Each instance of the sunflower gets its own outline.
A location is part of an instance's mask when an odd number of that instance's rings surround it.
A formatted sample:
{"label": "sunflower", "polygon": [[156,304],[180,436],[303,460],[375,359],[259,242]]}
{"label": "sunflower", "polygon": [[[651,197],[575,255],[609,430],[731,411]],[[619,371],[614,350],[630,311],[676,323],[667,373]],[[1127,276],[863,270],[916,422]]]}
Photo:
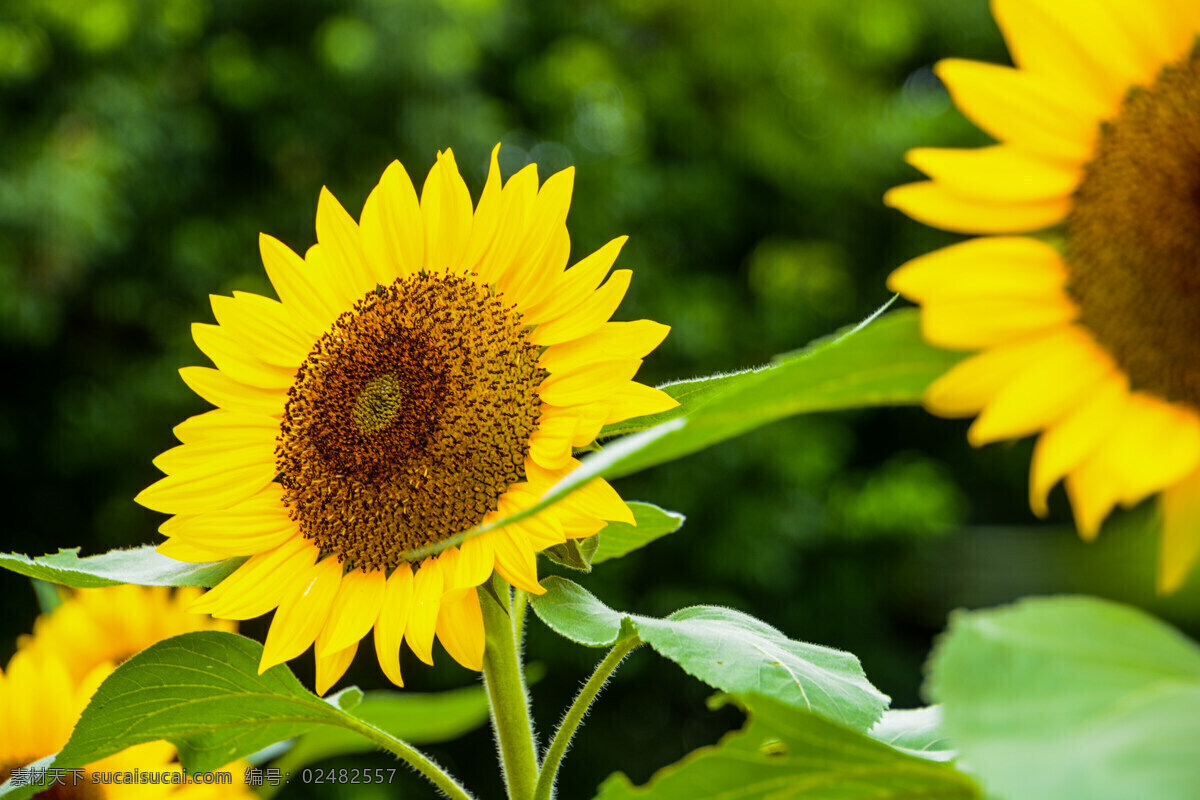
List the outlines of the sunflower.
{"label": "sunflower", "polygon": [[237,623],[217,620],[189,611],[188,607],[200,597],[200,590],[190,586],[170,591],[167,587],[119,586],[76,590],[51,612],[39,616],[35,622],[33,635],[20,637],[19,648],[50,648],[62,658],[73,679],[79,680],[101,663],[118,664],[156,642],[187,632],[202,630],[236,631]]}
{"label": "sunflower", "polygon": [[1161,591],[1176,590],[1200,553],[1200,52],[1200,4],[1190,0],[993,0],[992,9],[1015,61],[1015,68],[952,59],[939,62],[937,71],[960,110],[999,143],[975,150],[915,149],[907,159],[932,180],[893,188],[884,200],[915,219],[948,231],[984,235],[915,259],[891,274],[889,287],[922,304],[923,336],[936,346],[979,351],[928,387],[926,407],[943,416],[978,416],[968,434],[974,445],[1038,433],[1030,476],[1030,506],[1044,516],[1049,490],[1063,478],[1080,534],[1090,541],[1115,505],[1131,506],[1159,492],[1162,518],[1158,578]]}
{"label": "sunflower", "polygon": [[186,384],[218,408],[189,419],[174,430],[181,443],[154,461],[168,475],[139,494],[138,503],[173,516],[162,525],[161,553],[183,561],[213,561],[242,555],[250,558],[193,607],[220,618],[245,619],[275,610],[260,665],[262,670],[296,657],[315,642],[318,691],[323,693],[345,673],[361,639],[373,629],[378,662],[389,679],[402,686],[398,655],[402,640],[428,665],[435,636],[455,660],[471,669],[481,669],[484,633],[477,588],[495,572],[514,587],[539,594],[535,554],[545,548],[595,534],[610,521],[634,522],[630,509],[601,478],[533,516],[477,535],[458,536],[534,505],[549,488],[578,466],[572,450],[592,443],[603,425],[674,407],[670,396],[632,380],[642,361],[670,329],[653,321],[608,322],[630,284],[630,270],[616,270],[602,283],[626,238],[617,238],[569,268],[566,221],[574,170],[559,171],[540,186],[534,164],[502,183],[495,148],[476,209],[449,150],[439,154],[418,196],[404,168],[394,161],[369,196],[357,224],[327,190],[320,194],[316,217],[317,243],[301,257],[269,235],[259,237],[263,264],[280,301],[241,292],[211,298],[217,325],[193,325],[194,340],[216,366],[181,369]]}

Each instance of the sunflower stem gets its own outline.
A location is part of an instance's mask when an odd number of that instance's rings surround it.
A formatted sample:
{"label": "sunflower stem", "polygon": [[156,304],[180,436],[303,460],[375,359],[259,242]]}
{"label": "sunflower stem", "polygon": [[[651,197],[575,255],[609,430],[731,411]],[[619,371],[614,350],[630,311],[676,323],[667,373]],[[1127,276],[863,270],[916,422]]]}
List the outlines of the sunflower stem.
{"label": "sunflower stem", "polygon": [[551,800],[559,765],[569,746],[573,737],[600,691],[627,655],[642,643],[636,635],[618,642],[610,650],[581,689],[561,721],[546,751],[534,793],[534,800]]}
{"label": "sunflower stem", "polygon": [[[502,607],[490,593],[484,592],[480,594],[486,635],[486,644],[483,661],[483,675],[489,699],[492,722],[498,744],[505,783],[509,800],[532,800],[539,773],[528,695],[520,655],[520,628],[525,607],[523,603],[508,602],[507,607]],[[498,595],[502,602],[510,596],[509,587],[497,579]]]}
{"label": "sunflower stem", "polygon": [[405,762],[436,786],[444,795],[452,800],[474,800],[473,796],[452,776],[439,766],[436,762],[407,743],[366,722],[347,715],[346,723],[360,734]]}

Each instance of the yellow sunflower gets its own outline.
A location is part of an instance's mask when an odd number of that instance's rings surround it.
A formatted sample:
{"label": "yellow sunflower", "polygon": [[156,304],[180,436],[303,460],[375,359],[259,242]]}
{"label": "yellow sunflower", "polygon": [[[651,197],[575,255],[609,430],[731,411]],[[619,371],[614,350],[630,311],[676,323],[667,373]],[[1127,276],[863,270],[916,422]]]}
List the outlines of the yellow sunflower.
{"label": "yellow sunflower", "polygon": [[[894,271],[888,285],[921,304],[924,336],[933,344],[953,349],[980,350],[929,387],[926,406],[942,416],[978,416],[968,435],[974,445],[1038,433],[1030,479],[1030,503],[1043,516],[1049,490],[1064,477],[1079,532],[1091,540],[1114,505],[1130,506],[1161,491],[1160,590],[1177,589],[1200,553],[1200,47],[1200,4],[1192,0],[993,0],[992,9],[1016,64],[1014,68],[950,59],[936,67],[959,109],[1000,143],[975,150],[916,149],[907,158],[932,180],[894,188],[885,200],[915,219],[949,231],[986,235],[918,258]],[[1011,235],[1050,231],[1042,238]]]}
{"label": "yellow sunflower", "polygon": [[251,557],[194,607],[217,617],[242,620],[275,610],[260,669],[293,659],[315,642],[318,690],[322,693],[344,674],[361,639],[373,629],[378,662],[389,679],[402,686],[398,657],[402,639],[421,660],[431,664],[435,634],[452,657],[469,669],[481,669],[484,634],[477,587],[496,571],[513,586],[540,594],[534,554],[548,547],[597,533],[609,521],[634,522],[629,508],[600,478],[537,515],[447,546],[447,539],[532,505],[577,465],[572,449],[592,443],[603,425],[676,406],[670,396],[632,380],[644,357],[662,341],[669,329],[653,321],[609,322],[630,283],[630,270],[608,273],[625,239],[614,240],[568,269],[567,218],[574,170],[555,173],[540,186],[534,164],[501,183],[495,148],[477,209],[449,151],[440,153],[418,196],[402,165],[390,164],[356,223],[328,191],[322,191],[316,214],[317,243],[302,258],[270,235],[259,238],[263,264],[281,301],[239,292],[211,298],[218,325],[194,324],[194,341],[216,366],[183,368],[184,382],[218,408],[191,418],[174,429],[182,443],[154,460],[167,475],[136,498],[145,506],[174,516],[163,524],[160,552],[185,562]]}
{"label": "yellow sunflower", "polygon": [[[82,681],[73,680],[69,669],[57,654],[45,648],[19,650],[0,674],[0,784],[12,777],[14,784],[36,784],[48,787],[38,797],[122,800],[144,800],[172,795],[182,787],[168,782],[125,784],[97,783],[101,773],[155,773],[158,777],[179,774],[179,765],[172,764],[175,748],[165,741],[142,744],[88,765],[80,770],[46,774],[20,773],[21,769],[42,758],[58,752],[67,742],[76,722],[94,691],[113,668],[109,663],[92,669]],[[230,796],[247,797],[244,791]]]}
{"label": "yellow sunflower", "polygon": [[217,620],[190,611],[188,607],[198,599],[201,593],[199,589],[188,587],[172,590],[164,587],[120,586],[76,590],[51,612],[38,617],[34,624],[34,633],[20,638],[19,648],[48,648],[59,654],[74,680],[81,679],[98,665],[109,661],[115,665],[157,642],[183,633],[200,630],[237,631],[236,622]]}

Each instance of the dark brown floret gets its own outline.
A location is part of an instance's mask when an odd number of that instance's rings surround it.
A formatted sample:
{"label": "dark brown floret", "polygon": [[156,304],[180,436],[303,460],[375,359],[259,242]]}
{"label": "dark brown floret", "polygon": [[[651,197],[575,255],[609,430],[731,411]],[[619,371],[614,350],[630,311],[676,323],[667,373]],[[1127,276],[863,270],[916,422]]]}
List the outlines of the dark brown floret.
{"label": "dark brown floret", "polygon": [[376,289],[339,317],[314,346],[290,390],[277,447],[277,463],[285,491],[284,500],[305,537],[352,566],[366,570],[389,569],[402,562],[401,553],[436,542],[478,524],[510,486],[524,479],[524,460],[542,409],[537,389],[546,373],[536,365],[540,348],[531,343],[518,313],[487,289],[466,278],[419,274]]}
{"label": "dark brown floret", "polygon": [[1169,400],[1186,402],[1200,409],[1200,53],[1195,52],[1181,62],[1166,67],[1151,86],[1132,90],[1114,119],[1102,126],[1094,155],[1077,190],[1068,223],[1069,293],[1081,304],[1082,320],[1128,375],[1134,388],[1148,390]]}

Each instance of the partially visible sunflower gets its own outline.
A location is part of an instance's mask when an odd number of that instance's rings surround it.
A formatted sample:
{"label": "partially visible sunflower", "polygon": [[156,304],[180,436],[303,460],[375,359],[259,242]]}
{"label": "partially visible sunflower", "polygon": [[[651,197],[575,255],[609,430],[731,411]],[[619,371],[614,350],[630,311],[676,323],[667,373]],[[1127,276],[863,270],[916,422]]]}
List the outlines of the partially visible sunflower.
{"label": "partially visible sunflower", "polygon": [[634,522],[629,508],[600,478],[539,514],[447,547],[445,540],[536,504],[549,488],[578,466],[572,450],[592,443],[603,425],[675,407],[670,396],[632,380],[643,359],[669,331],[653,321],[608,322],[629,287],[631,271],[617,270],[603,282],[625,240],[619,237],[565,271],[570,247],[565,223],[573,186],[573,169],[557,173],[540,186],[534,164],[502,183],[495,148],[478,207],[473,204],[450,150],[439,154],[419,196],[401,164],[390,164],[356,223],[328,191],[321,192],[316,219],[317,242],[302,258],[270,235],[259,238],[263,264],[281,302],[241,292],[211,298],[218,325],[194,324],[194,341],[216,366],[183,368],[184,382],[218,408],[190,419],[174,429],[181,443],[154,461],[168,475],[138,495],[139,503],[174,516],[163,524],[161,553],[188,562],[251,556],[245,564],[202,598],[195,608],[222,618],[245,619],[275,610],[260,669],[294,658],[315,642],[318,691],[323,693],[346,671],[362,638],[373,630],[377,657],[388,679],[402,686],[398,655],[402,640],[430,665],[435,634],[453,658],[470,669],[481,669],[485,635],[476,588],[496,571],[513,586],[540,594],[534,554],[548,547],[595,534],[610,521]]}
{"label": "partially visible sunflower", "polygon": [[75,590],[54,610],[38,617],[34,625],[34,634],[20,637],[19,648],[51,648],[62,658],[73,679],[78,680],[105,661],[116,665],[158,641],[191,631],[214,630],[236,632],[237,624],[191,612],[188,607],[200,597],[201,591],[190,586],[172,590],[167,587],[119,586]]}
{"label": "partially visible sunflower", "polygon": [[[926,407],[943,416],[978,416],[968,435],[974,445],[1038,433],[1030,479],[1030,505],[1044,516],[1048,491],[1064,477],[1079,532],[1091,540],[1115,505],[1130,506],[1161,492],[1160,590],[1176,590],[1200,554],[1200,48],[1200,3],[1187,0],[993,0],[992,10],[1012,53],[1016,68],[951,59],[936,66],[959,109],[1000,143],[976,150],[916,149],[907,158],[933,180],[891,189],[885,201],[920,221],[946,230],[987,235],[922,256],[894,271],[888,285],[922,304],[923,335],[936,346],[981,351],[929,386]],[[1047,231],[1044,238],[1009,235]]]}
{"label": "partially visible sunflower", "polygon": [[[66,665],[56,653],[46,648],[20,649],[0,673],[0,783],[13,777],[13,772],[62,749],[95,689],[113,669],[112,664],[103,664],[90,671],[81,681],[73,679]],[[184,786],[167,783],[100,784],[94,779],[97,772],[146,772],[169,778],[181,772],[179,765],[171,762],[176,750],[167,741],[139,745],[88,765],[79,772],[59,772],[57,784],[48,772],[41,780],[33,776],[13,783],[33,783],[46,786],[37,796],[59,800],[78,798],[89,800],[148,800],[176,795]],[[234,787],[230,787],[229,797],[250,797]]]}

